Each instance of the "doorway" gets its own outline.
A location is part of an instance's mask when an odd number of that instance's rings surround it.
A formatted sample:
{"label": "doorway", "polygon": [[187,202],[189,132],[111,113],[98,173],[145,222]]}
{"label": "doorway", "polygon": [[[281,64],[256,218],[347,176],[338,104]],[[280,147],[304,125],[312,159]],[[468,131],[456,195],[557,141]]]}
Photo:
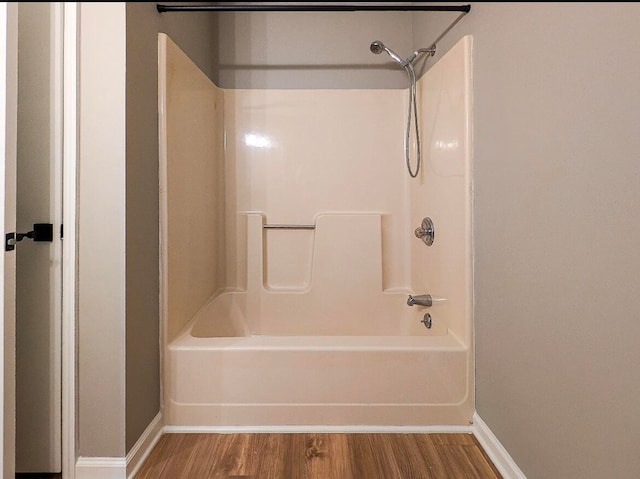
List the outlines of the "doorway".
{"label": "doorway", "polygon": [[62,468],[62,391],[61,382],[62,252],[61,231],[62,219],[61,100],[60,55],[56,50],[62,27],[61,20],[51,3],[20,2],[18,14],[18,135],[17,158],[17,229],[18,233],[34,231],[34,224],[52,224],[52,242],[23,239],[16,250],[16,473],[60,473]]}

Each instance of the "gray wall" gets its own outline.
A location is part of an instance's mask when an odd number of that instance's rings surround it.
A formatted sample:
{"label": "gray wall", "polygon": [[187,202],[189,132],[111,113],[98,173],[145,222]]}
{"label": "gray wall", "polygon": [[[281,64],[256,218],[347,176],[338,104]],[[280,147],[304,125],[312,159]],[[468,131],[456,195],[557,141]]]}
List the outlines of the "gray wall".
{"label": "gray wall", "polygon": [[404,57],[411,52],[411,14],[404,12],[351,12],[347,13],[323,12],[268,12],[250,13],[240,13],[194,14],[190,15],[211,15],[218,23],[218,62],[214,79],[217,85],[226,88],[352,88],[356,89],[377,88],[407,88],[406,73],[386,55],[373,55],[369,49],[370,42],[380,40]]}
{"label": "gray wall", "polygon": [[126,314],[126,451],[129,451],[160,409],[159,302],[159,282],[158,143],[158,65],[157,32],[165,32],[183,49],[208,76],[212,77],[215,60],[215,20],[212,14],[183,13],[157,14],[155,3],[129,2],[126,8],[127,35],[126,122]]}
{"label": "gray wall", "polygon": [[[474,36],[474,162],[475,308],[477,363],[477,410],[529,478],[637,478],[640,470],[640,349],[637,342],[640,335],[640,251],[640,223],[636,218],[640,203],[640,64],[638,60],[640,5],[606,3],[546,4],[474,3],[470,14],[446,37],[441,53],[468,32]],[[442,14],[419,14],[414,17],[414,41],[419,44],[445,23]]]}

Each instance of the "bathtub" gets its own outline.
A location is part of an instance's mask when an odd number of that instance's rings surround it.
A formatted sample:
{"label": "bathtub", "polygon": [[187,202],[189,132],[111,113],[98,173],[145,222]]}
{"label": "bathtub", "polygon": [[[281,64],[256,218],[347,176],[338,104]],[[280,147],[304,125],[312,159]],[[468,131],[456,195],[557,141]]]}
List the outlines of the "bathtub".
{"label": "bathtub", "polygon": [[414,336],[375,336],[339,335],[273,336],[262,334],[249,334],[241,314],[247,293],[225,293],[212,300],[168,347],[168,373],[167,424],[171,426],[258,426],[263,425],[338,426],[467,425],[473,411],[470,391],[469,350],[454,334]]}
{"label": "bathtub", "polygon": [[[216,87],[172,43],[167,44],[170,68],[161,66],[161,103],[161,220],[163,363],[163,398],[166,425],[175,430],[193,431],[287,426],[343,428],[347,431],[364,426],[467,426],[474,412],[471,223],[471,125],[470,40],[468,36],[434,65],[420,81],[424,138],[431,138],[420,178],[408,181],[402,163],[405,91],[377,91],[223,90]],[[427,215],[436,224],[436,241],[428,247],[413,233]],[[430,309],[407,306],[407,294],[431,294],[436,301]],[[262,149],[247,140],[258,132],[273,144]],[[428,312],[432,317],[431,329],[420,322]]]}

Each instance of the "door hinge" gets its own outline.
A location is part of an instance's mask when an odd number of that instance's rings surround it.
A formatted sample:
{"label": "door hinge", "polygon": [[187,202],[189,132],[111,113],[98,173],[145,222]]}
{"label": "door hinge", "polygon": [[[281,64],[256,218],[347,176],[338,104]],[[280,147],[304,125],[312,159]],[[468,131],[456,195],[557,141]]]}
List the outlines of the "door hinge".
{"label": "door hinge", "polygon": [[24,238],[33,239],[34,242],[53,242],[53,225],[49,223],[38,223],[33,225],[33,230],[26,233],[17,233],[13,232],[5,234],[5,251],[14,251],[16,244]]}

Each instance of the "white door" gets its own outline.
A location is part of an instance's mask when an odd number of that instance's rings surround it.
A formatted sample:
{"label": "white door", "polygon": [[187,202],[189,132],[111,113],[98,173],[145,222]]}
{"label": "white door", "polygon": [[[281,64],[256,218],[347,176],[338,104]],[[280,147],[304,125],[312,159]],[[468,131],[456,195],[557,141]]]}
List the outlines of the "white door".
{"label": "white door", "polygon": [[[16,194],[16,180],[17,80],[17,3],[1,2],[0,7],[0,224],[4,224],[4,233],[15,232]],[[5,252],[3,247],[0,256],[0,388],[0,442],[2,464],[1,468],[3,478],[12,478],[15,470],[15,288],[16,255],[14,251]]]}
{"label": "white door", "polygon": [[16,247],[16,472],[29,473],[57,473],[61,471],[61,244],[60,236],[61,206],[60,130],[55,126],[60,123],[59,110],[60,69],[54,38],[61,33],[50,2],[19,2],[18,23],[18,96],[17,119],[17,208],[16,227],[18,232],[25,233],[33,230],[34,223],[52,224],[53,242],[32,241],[26,237]]}

